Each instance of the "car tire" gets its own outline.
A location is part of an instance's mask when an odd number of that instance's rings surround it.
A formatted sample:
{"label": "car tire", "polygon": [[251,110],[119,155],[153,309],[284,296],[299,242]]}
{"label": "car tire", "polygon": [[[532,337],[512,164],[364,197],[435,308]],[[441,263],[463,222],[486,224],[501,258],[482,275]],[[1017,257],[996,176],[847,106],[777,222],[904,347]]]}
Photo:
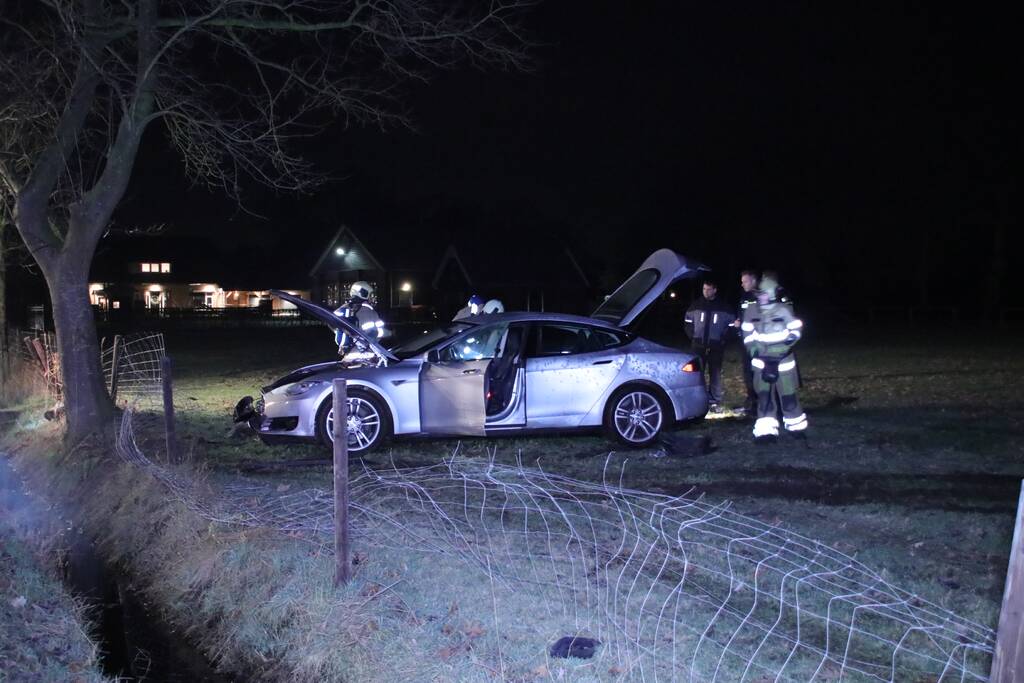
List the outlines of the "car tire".
{"label": "car tire", "polygon": [[[390,413],[384,401],[374,393],[365,389],[349,388],[347,394],[347,400],[350,413],[349,454],[361,455],[377,448],[392,434],[392,423]],[[319,442],[328,448],[333,449],[333,392],[323,402],[318,410],[316,418],[316,436]],[[353,411],[357,419],[353,426],[351,419]]]}
{"label": "car tire", "polygon": [[665,428],[674,422],[670,417],[671,413],[666,400],[659,389],[643,384],[629,384],[621,387],[614,391],[606,404],[604,414],[604,428],[608,435],[619,444],[632,448],[645,448],[655,443]]}

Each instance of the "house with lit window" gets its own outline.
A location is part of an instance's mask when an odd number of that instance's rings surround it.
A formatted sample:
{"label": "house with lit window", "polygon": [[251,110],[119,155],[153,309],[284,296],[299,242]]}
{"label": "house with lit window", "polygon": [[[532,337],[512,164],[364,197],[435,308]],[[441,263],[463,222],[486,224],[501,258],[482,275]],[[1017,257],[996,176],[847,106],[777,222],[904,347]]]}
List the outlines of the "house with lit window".
{"label": "house with lit window", "polygon": [[294,287],[295,282],[262,281],[249,274],[260,270],[237,273],[224,264],[232,264],[232,259],[209,245],[198,246],[195,240],[165,239],[122,240],[98,252],[90,273],[89,292],[90,302],[97,312],[109,316],[128,315],[129,312],[151,314],[225,311],[247,309],[274,314],[295,309],[291,304],[271,297],[268,289],[281,288],[308,299],[308,288]]}
{"label": "house with lit window", "polygon": [[330,238],[309,271],[313,300],[331,308],[336,308],[347,301],[351,285],[358,281],[368,282],[374,289],[374,306],[383,309],[405,309],[409,312],[414,312],[432,304],[432,277],[443,248],[427,239],[414,243],[394,240],[386,230],[364,230],[358,235],[349,226],[343,225]]}

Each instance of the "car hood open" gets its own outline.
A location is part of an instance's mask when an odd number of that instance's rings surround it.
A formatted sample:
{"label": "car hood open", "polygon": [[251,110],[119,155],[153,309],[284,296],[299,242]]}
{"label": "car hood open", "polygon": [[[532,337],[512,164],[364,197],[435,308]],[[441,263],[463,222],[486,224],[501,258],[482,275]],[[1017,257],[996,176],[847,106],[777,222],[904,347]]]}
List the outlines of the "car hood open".
{"label": "car hood open", "polygon": [[591,317],[622,327],[629,325],[673,283],[679,280],[694,277],[701,272],[710,271],[708,267],[668,249],[660,249],[649,256],[634,274],[621,285],[592,313]]}
{"label": "car hood open", "polygon": [[341,331],[350,336],[356,341],[357,346],[361,346],[370,351],[388,363],[397,362],[399,359],[375,341],[367,337],[363,332],[343,318],[336,315],[331,311],[309,301],[282,291],[271,289],[270,293],[275,296],[294,305],[301,311],[323,322],[334,331]]}

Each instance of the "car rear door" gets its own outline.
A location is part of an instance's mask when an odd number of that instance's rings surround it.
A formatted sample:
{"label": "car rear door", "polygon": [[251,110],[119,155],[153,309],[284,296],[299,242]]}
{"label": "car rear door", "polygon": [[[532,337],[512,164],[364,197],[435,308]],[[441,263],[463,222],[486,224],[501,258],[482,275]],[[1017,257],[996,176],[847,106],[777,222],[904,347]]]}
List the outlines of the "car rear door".
{"label": "car rear door", "polygon": [[526,364],[527,427],[540,428],[576,427],[609,386],[621,368],[624,356],[618,348],[625,339],[622,333],[576,324],[552,322],[535,323]]}

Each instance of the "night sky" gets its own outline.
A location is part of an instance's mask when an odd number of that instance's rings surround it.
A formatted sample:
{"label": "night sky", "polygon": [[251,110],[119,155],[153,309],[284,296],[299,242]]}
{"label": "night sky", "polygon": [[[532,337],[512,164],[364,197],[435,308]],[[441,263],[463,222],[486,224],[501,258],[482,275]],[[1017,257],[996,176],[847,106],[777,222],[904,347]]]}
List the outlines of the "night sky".
{"label": "night sky", "polygon": [[1021,144],[1016,122],[1006,111],[1015,65],[1005,16],[955,13],[943,4],[617,2],[547,0],[527,15],[536,63],[530,73],[458,71],[439,74],[429,85],[410,88],[407,99],[417,130],[331,129],[308,153],[339,179],[310,197],[273,196],[254,186],[244,190],[248,214],[230,202],[201,190],[189,190],[158,129],[150,134],[119,224],[166,223],[171,234],[208,233],[225,246],[243,243],[276,260],[296,238],[316,242],[343,221],[361,230],[388,230],[399,249],[413,231],[446,235],[464,228],[497,241],[564,239],[601,275],[629,271],[653,248],[668,246],[706,261],[731,287],[742,267],[777,268],[804,301],[850,306],[862,298],[961,303],[997,290],[985,289],[993,254],[993,225],[1014,225]]}

